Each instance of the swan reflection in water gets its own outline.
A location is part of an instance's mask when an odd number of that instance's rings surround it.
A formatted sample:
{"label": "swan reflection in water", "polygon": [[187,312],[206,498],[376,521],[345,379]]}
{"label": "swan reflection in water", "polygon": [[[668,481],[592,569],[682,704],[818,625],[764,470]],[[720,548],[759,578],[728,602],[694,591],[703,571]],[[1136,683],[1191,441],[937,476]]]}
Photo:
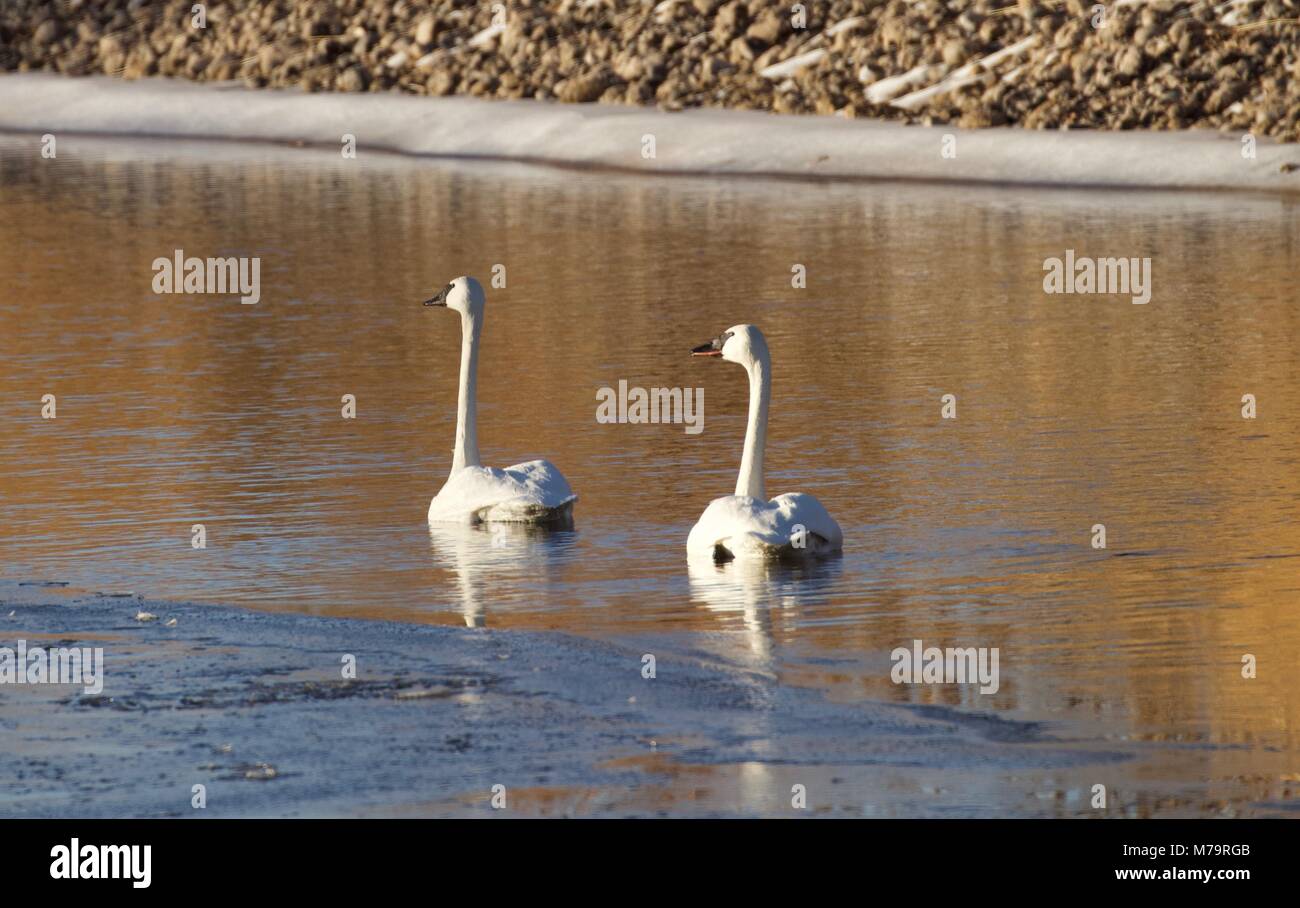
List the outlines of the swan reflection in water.
{"label": "swan reflection in water", "polygon": [[783,627],[793,626],[808,607],[825,601],[835,586],[842,569],[842,558],[793,562],[771,560],[743,559],[722,563],[693,559],[688,560],[688,574],[692,600],[711,611],[741,618],[751,655],[765,666],[771,661],[773,638],[773,615],[780,615]]}
{"label": "swan reflection in water", "polygon": [[557,570],[571,559],[576,538],[571,522],[558,528],[516,523],[495,523],[478,525],[432,524],[428,527],[434,566],[454,572],[459,598],[459,608],[468,627],[482,627],[486,625],[485,602],[490,601],[496,605],[518,598],[522,601],[535,601],[540,598],[538,588],[556,579]]}
{"label": "swan reflection in water", "polygon": [[[725,654],[748,668],[771,676],[776,670],[773,650],[775,643],[774,622],[786,634],[818,604],[827,601],[841,571],[841,558],[790,563],[774,560],[740,559],[722,564],[698,559],[688,559],[688,575],[692,602],[720,615],[724,628],[733,629],[737,616],[742,624],[745,650]],[[744,720],[737,730],[745,735],[753,757],[741,763],[732,783],[736,802],[760,813],[781,810],[780,799],[774,799],[774,792],[781,790],[769,761],[781,762],[780,728],[768,711],[759,710]]]}

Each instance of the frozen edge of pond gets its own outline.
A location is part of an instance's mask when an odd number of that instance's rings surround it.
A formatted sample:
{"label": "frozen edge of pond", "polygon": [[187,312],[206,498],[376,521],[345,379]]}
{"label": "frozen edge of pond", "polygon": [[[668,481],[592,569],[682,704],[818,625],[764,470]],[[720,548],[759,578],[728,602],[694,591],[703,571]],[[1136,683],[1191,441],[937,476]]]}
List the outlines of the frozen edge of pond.
{"label": "frozen edge of pond", "polygon": [[[552,791],[581,805],[584,814],[788,815],[789,785],[776,776],[755,786],[744,803],[696,804],[690,796],[700,777],[675,778],[664,766],[742,768],[745,779],[792,767],[839,816],[864,809],[848,791],[873,790],[872,800],[894,815],[1047,815],[1060,805],[1036,802],[1030,789],[983,801],[1009,775],[1028,787],[1034,774],[1088,781],[1104,766],[1136,755],[1104,744],[1058,740],[1039,725],[938,706],[829,702],[817,692],[781,684],[775,677],[694,653],[659,651],[656,679],[640,676],[644,642],[614,644],[557,633],[460,628],[251,611],[242,608],[121,598],[0,581],[0,646],[96,646],[104,649],[104,685],[98,696],[67,685],[0,685],[0,732],[7,742],[0,768],[0,816],[286,816],[355,814],[488,815],[491,786],[501,782],[510,791]],[[918,792],[936,776],[950,786],[955,805]],[[871,784],[883,773],[912,780],[900,790],[875,793]],[[683,791],[681,799],[637,801],[639,790]],[[194,784],[206,785],[208,805],[201,813],[189,805]],[[341,680],[342,654],[356,656],[357,679]],[[579,794],[593,788],[609,793],[593,804]],[[141,610],[158,619],[135,620]]]}
{"label": "frozen edge of pond", "polygon": [[[888,122],[698,109],[672,114],[645,108],[382,94],[307,93],[155,78],[131,82],[106,76],[74,78],[44,73],[0,74],[0,130],[29,133],[60,133],[283,142],[339,147],[345,133],[356,137],[359,155],[370,149],[422,156],[498,159],[657,173],[778,176],[808,178],[919,180],[1110,188],[1228,189],[1300,193],[1300,145],[1257,141],[1255,160],[1243,158],[1241,136],[1207,131],[1160,132],[1037,131],[1016,129],[962,130],[952,126],[920,127]],[[955,136],[956,157],[941,156],[945,134]],[[643,157],[646,136],[654,136],[654,158]]]}

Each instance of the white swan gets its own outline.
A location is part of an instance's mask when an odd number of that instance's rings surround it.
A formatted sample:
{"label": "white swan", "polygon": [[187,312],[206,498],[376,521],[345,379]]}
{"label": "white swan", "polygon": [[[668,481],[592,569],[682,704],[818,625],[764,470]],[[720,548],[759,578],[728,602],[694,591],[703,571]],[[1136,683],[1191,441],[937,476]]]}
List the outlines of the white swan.
{"label": "white swan", "polygon": [[424,302],[424,306],[443,306],[461,314],[462,343],[456,436],[450,475],[442,488],[432,500],[428,512],[428,523],[451,522],[471,525],[486,522],[567,524],[571,519],[573,503],[578,499],[558,469],[545,460],[536,460],[501,469],[485,467],[480,464],[476,430],[476,378],[479,344],[484,320],[485,294],[479,282],[471,277],[461,275],[435,296]]}
{"label": "white swan", "polygon": [[785,494],[766,500],[763,463],[770,394],[770,359],[764,335],[753,325],[736,325],[714,340],[692,349],[692,355],[718,357],[743,365],[748,372],[750,388],[749,414],[741,465],[734,495],[718,498],[710,503],[688,537],[688,557],[725,561],[745,557],[796,559],[830,554],[842,550],[842,533],[838,524],[815,497],[800,493]]}

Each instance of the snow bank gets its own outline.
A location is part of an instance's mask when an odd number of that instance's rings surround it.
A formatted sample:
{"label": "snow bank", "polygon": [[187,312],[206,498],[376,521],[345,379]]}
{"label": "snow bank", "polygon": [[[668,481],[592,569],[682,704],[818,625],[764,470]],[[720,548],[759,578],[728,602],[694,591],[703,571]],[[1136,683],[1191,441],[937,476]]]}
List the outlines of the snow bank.
{"label": "snow bank", "polygon": [[[0,130],[40,133],[87,133],[306,143],[340,147],[344,134],[355,136],[359,152],[382,150],[412,155],[504,159],[652,172],[869,179],[936,180],[1070,186],[1239,189],[1300,193],[1300,146],[1259,141],[1254,159],[1243,155],[1243,137],[1206,132],[1099,132],[1002,129],[965,131],[952,126],[916,127],[896,123],[711,110],[668,113],[642,108],[422,97],[393,94],[304,93],[157,79],[130,82],[108,77],[74,79],[50,74],[0,74]],[[945,135],[955,136],[955,156],[944,157]]]}

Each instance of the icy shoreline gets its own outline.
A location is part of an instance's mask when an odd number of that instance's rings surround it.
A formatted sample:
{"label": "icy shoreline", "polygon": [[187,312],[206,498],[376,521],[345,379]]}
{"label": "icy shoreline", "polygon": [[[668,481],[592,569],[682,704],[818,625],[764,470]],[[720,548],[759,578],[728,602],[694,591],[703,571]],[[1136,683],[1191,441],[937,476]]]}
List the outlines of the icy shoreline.
{"label": "icy shoreline", "polygon": [[[0,684],[0,817],[424,815],[441,816],[595,815],[789,816],[791,778],[810,787],[809,812],[848,816],[1047,815],[1055,809],[1026,798],[990,794],[992,780],[1076,775],[1083,779],[1135,755],[1099,742],[1060,741],[1037,724],[924,704],[837,703],[773,677],[691,651],[676,652],[648,641],[601,642],[559,633],[458,628],[241,610],[0,580],[0,647],[102,647],[103,690],[93,694],[68,684]],[[641,674],[645,646],[660,656],[655,680]],[[925,785],[952,786],[951,798],[917,796]],[[509,792],[504,812],[490,806],[494,784]],[[348,656],[355,660],[355,678],[344,678],[342,668]],[[202,785],[207,806],[195,807],[196,785]],[[713,797],[699,792],[707,778]]]}
{"label": "icy shoreline", "polygon": [[942,181],[1076,187],[1245,190],[1300,194],[1300,146],[1258,141],[1255,159],[1243,157],[1241,137],[1207,132],[1071,132],[1009,129],[966,130],[816,116],[801,117],[737,111],[695,110],[677,113],[608,105],[565,105],[526,101],[488,101],[459,97],[433,98],[391,94],[305,93],[163,79],[125,81],[108,77],[72,78],[46,74],[0,74],[0,131],[58,135],[89,134],[289,143],[343,148],[344,136],[354,136],[358,157],[371,150],[432,157],[495,159],[664,174],[755,175],[773,177]]}

